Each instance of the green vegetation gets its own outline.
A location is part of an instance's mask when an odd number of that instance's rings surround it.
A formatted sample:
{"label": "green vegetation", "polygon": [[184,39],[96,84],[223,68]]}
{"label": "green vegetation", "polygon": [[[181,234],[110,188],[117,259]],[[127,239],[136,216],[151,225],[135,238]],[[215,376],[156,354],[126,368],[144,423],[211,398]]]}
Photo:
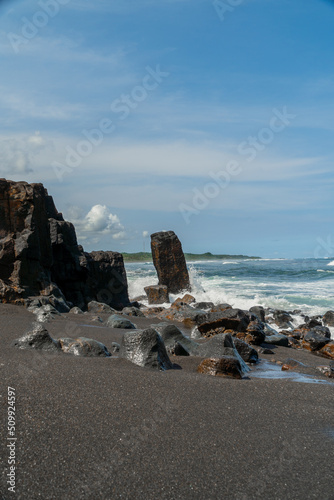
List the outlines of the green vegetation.
{"label": "green vegetation", "polygon": [[[223,254],[215,255],[209,252],[202,254],[185,253],[185,257],[187,262],[202,260],[204,261],[211,260],[247,259],[260,259],[260,257],[252,257],[244,255],[233,255]],[[140,252],[136,253],[122,253],[125,262],[148,262],[152,261],[152,257],[151,253],[147,252]]]}
{"label": "green vegetation", "polygon": [[141,262],[152,261],[152,254],[147,252],[139,252],[135,253],[122,253],[124,260],[124,262]]}

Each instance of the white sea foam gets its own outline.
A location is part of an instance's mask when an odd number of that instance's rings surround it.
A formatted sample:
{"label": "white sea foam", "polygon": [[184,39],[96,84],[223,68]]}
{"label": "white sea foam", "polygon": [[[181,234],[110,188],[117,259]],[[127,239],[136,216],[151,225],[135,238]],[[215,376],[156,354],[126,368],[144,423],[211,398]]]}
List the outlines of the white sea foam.
{"label": "white sea foam", "polygon": [[[245,264],[241,267],[235,267],[232,274],[228,265],[221,267],[221,261],[217,263],[201,261],[197,264],[193,262],[188,266],[192,289],[192,293],[198,302],[205,301],[216,303],[228,303],[237,308],[246,309],[256,305],[291,311],[298,309],[309,316],[322,315],[329,310],[334,310],[333,280],[332,271],[322,274],[318,279],[298,280],[298,272],[290,277],[286,275],[278,275],[277,279],[272,277],[271,268],[267,266],[267,272],[263,272],[263,267],[256,262],[256,269],[260,269],[262,274],[258,276],[248,272],[245,266],[250,265],[250,270],[254,268],[253,263]],[[152,263],[142,263],[126,265],[129,287],[129,294],[131,298],[145,294],[144,287],[158,283],[156,272]],[[294,326],[304,323],[302,316],[294,318]],[[172,301],[185,294],[171,295],[170,300]],[[311,268],[311,272],[316,272],[319,265]],[[235,262],[239,264],[246,261],[231,261],[227,263]],[[331,332],[334,337],[334,327]],[[269,259],[278,261],[282,259]],[[147,304],[146,300],[142,301]]]}
{"label": "white sea foam", "polygon": [[334,327],[328,327],[331,333],[331,339],[334,340]]}
{"label": "white sea foam", "polygon": [[[262,258],[258,260],[263,261],[286,261],[291,260],[293,259],[279,258]],[[253,259],[247,259],[250,260],[255,260]]]}
{"label": "white sea foam", "polygon": [[326,265],[329,266],[334,266],[334,260],[330,262]]}

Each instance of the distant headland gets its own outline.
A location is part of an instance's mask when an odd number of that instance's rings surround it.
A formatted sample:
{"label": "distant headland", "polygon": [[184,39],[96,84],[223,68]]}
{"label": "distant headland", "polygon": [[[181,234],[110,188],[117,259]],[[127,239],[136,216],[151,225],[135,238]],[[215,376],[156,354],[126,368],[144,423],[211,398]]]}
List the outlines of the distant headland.
{"label": "distant headland", "polygon": [[[218,254],[212,254],[211,252],[207,252],[202,254],[184,253],[187,262],[196,261],[218,260],[241,259],[255,259],[253,260],[261,259],[261,257],[254,256],[240,255]],[[125,262],[143,262],[152,261],[152,253],[148,252],[126,253],[122,253]]]}

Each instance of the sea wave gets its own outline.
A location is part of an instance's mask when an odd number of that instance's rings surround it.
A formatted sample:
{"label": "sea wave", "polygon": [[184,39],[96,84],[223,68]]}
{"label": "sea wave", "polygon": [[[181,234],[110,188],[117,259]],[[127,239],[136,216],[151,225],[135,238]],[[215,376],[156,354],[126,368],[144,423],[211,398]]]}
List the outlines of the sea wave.
{"label": "sea wave", "polygon": [[334,260],[330,262],[326,265],[329,266],[334,266]]}
{"label": "sea wave", "polygon": [[[192,290],[191,294],[195,297],[197,302],[230,303],[234,308],[247,309],[256,305],[260,305],[266,308],[280,309],[292,311],[297,309],[310,316],[317,315],[322,315],[329,310],[334,310],[333,275],[333,270],[320,269],[321,262],[314,268],[300,274],[299,262],[288,273],[284,264],[277,275],[277,268],[270,265],[259,267],[263,271],[258,275],[258,266],[249,265],[249,271],[243,261],[241,266],[222,267],[222,262],[216,265],[211,262],[205,263],[203,261],[197,264],[193,262],[188,266]],[[146,266],[141,263],[136,265],[126,265],[128,277],[129,291],[130,298],[145,295],[144,287],[158,283],[157,275],[153,265]],[[170,294],[170,301],[183,296],[185,292],[178,294]],[[147,300],[143,298],[141,302],[147,305]],[[302,318],[298,318],[297,323],[302,324]],[[229,264],[233,262],[242,263],[237,261],[228,261]]]}
{"label": "sea wave", "polygon": [[[292,260],[294,259],[280,258],[262,258],[258,260],[263,261],[285,261]],[[251,260],[253,259],[248,259]]]}

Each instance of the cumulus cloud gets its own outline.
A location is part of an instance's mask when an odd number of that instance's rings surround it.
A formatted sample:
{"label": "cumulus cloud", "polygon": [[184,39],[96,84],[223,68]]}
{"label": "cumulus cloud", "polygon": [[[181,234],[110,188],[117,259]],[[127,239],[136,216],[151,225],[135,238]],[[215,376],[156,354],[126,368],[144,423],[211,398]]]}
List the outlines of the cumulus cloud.
{"label": "cumulus cloud", "polygon": [[12,137],[0,138],[0,173],[7,175],[8,174],[25,174],[33,172],[33,164],[34,160],[38,155],[46,146],[46,142],[37,130],[34,135],[22,137]]}
{"label": "cumulus cloud", "polygon": [[106,205],[97,204],[92,207],[86,215],[84,215],[83,211],[78,207],[73,206],[68,209],[65,217],[70,220],[75,226],[77,234],[79,240],[85,241],[93,243],[98,243],[102,237],[110,236],[113,240],[122,240],[126,238],[126,232],[117,215],[112,214]]}
{"label": "cumulus cloud", "polygon": [[144,239],[145,238],[149,236],[149,232],[147,231],[143,231],[142,235]]}

